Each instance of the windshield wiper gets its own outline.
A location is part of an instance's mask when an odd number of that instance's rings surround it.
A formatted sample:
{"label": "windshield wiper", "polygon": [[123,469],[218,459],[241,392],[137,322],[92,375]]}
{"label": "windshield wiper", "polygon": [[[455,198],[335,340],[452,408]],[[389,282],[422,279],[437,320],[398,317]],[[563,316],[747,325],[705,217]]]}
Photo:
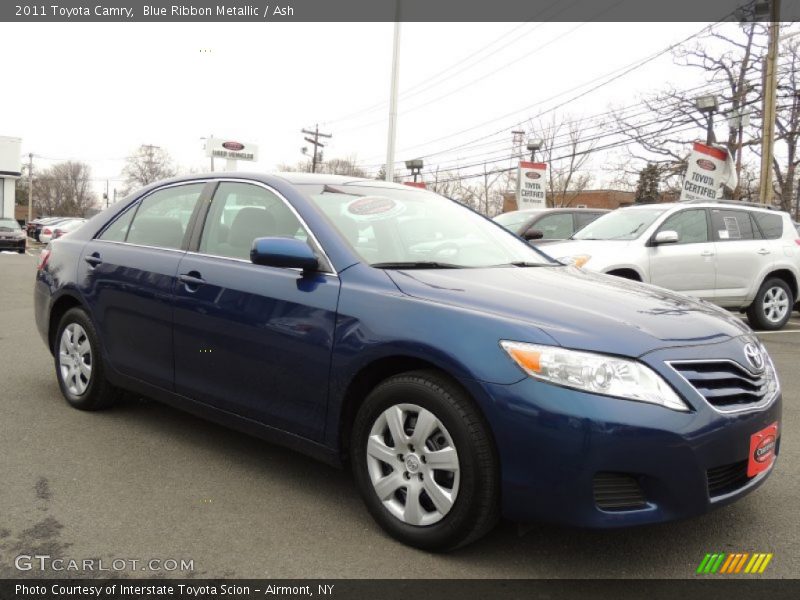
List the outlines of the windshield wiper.
{"label": "windshield wiper", "polygon": [[523,261],[511,261],[513,262],[506,263],[499,265],[494,265],[499,267],[503,266],[526,267],[549,267],[562,266],[561,263],[543,263]]}
{"label": "windshield wiper", "polygon": [[430,261],[410,261],[408,262],[384,262],[372,263],[370,266],[377,268],[388,269],[449,269],[466,268],[462,266],[454,264]]}

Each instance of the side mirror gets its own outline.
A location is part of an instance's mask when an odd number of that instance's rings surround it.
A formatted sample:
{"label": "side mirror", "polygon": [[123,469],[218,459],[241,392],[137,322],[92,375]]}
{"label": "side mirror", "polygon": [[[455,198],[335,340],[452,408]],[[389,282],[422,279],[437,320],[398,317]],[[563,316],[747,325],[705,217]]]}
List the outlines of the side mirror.
{"label": "side mirror", "polygon": [[526,240],[530,241],[533,240],[538,240],[544,238],[544,233],[540,230],[531,228],[524,232],[522,237]]}
{"label": "side mirror", "polygon": [[657,233],[653,239],[654,245],[669,244],[675,243],[679,242],[679,235],[676,231],[672,230],[664,230]]}
{"label": "side mirror", "polygon": [[256,238],[250,252],[251,261],[255,264],[283,268],[300,268],[305,272],[317,270],[319,266],[319,261],[311,248],[306,242],[293,238],[272,237]]}

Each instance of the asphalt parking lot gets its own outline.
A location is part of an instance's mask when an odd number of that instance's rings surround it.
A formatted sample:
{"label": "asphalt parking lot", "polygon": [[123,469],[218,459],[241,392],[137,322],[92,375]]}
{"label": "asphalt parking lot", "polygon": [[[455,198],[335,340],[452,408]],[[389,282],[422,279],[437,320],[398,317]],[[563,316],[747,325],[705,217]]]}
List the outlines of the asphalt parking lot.
{"label": "asphalt parking lot", "polygon": [[[385,536],[364,509],[349,475],[292,452],[200,420],[154,402],[132,398],[112,410],[88,415],[68,407],[61,397],[53,371],[52,358],[38,336],[33,319],[32,294],[36,258],[33,251],[26,255],[0,254],[0,572],[0,578],[26,576],[14,567],[15,557],[24,554],[80,559],[193,560],[193,572],[160,574],[168,576],[262,578],[314,577],[430,578],[694,577],[697,566],[707,552],[770,552],[775,554],[763,577],[796,577],[800,570],[800,456],[798,398],[800,387],[800,319],[796,314],[787,330],[762,335],[780,373],[784,396],[781,453],[775,472],[760,489],[734,504],[694,520],[627,530],[589,531],[542,525],[519,526],[504,521],[490,536],[460,551],[437,556],[406,547]],[[117,574],[129,576],[154,575],[130,570]]]}

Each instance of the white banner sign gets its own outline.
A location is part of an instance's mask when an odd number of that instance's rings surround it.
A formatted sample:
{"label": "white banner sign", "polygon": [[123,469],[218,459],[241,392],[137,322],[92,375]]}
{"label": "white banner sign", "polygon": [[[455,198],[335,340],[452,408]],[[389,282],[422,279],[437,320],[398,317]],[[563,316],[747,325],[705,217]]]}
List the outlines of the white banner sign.
{"label": "white banner sign", "polygon": [[16,177],[20,175],[21,167],[21,138],[0,136],[0,177]]}
{"label": "white banner sign", "polygon": [[206,144],[206,156],[231,160],[258,161],[258,146],[253,143],[247,143],[219,138],[209,138]]}
{"label": "white banner sign", "polygon": [[733,161],[726,150],[695,142],[689,158],[687,169],[681,192],[680,201],[701,200],[711,201],[722,198],[724,184],[732,189],[736,187],[736,176]]}
{"label": "white banner sign", "polygon": [[521,161],[519,165],[518,174],[517,201],[517,206],[519,210],[532,208],[546,208],[546,174],[547,164]]}

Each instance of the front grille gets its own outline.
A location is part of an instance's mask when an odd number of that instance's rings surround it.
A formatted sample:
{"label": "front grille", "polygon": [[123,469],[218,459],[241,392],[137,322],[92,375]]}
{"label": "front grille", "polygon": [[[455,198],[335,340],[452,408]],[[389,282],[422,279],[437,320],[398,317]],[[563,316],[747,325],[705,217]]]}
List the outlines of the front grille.
{"label": "front grille", "polygon": [[764,400],[769,390],[769,380],[767,376],[769,366],[760,374],[754,374],[743,367],[734,362],[725,360],[701,362],[671,362],[670,365],[700,393],[711,405],[721,408],[732,408],[760,403]]}
{"label": "front grille", "polygon": [[632,475],[621,473],[601,472],[594,475],[593,483],[593,491],[595,503],[600,509],[608,511],[623,511],[641,509],[647,507],[645,496],[636,479]]}
{"label": "front grille", "polygon": [[707,476],[709,496],[714,497],[732,492],[740,488],[748,482],[747,472],[748,460],[713,468],[707,471]]}

